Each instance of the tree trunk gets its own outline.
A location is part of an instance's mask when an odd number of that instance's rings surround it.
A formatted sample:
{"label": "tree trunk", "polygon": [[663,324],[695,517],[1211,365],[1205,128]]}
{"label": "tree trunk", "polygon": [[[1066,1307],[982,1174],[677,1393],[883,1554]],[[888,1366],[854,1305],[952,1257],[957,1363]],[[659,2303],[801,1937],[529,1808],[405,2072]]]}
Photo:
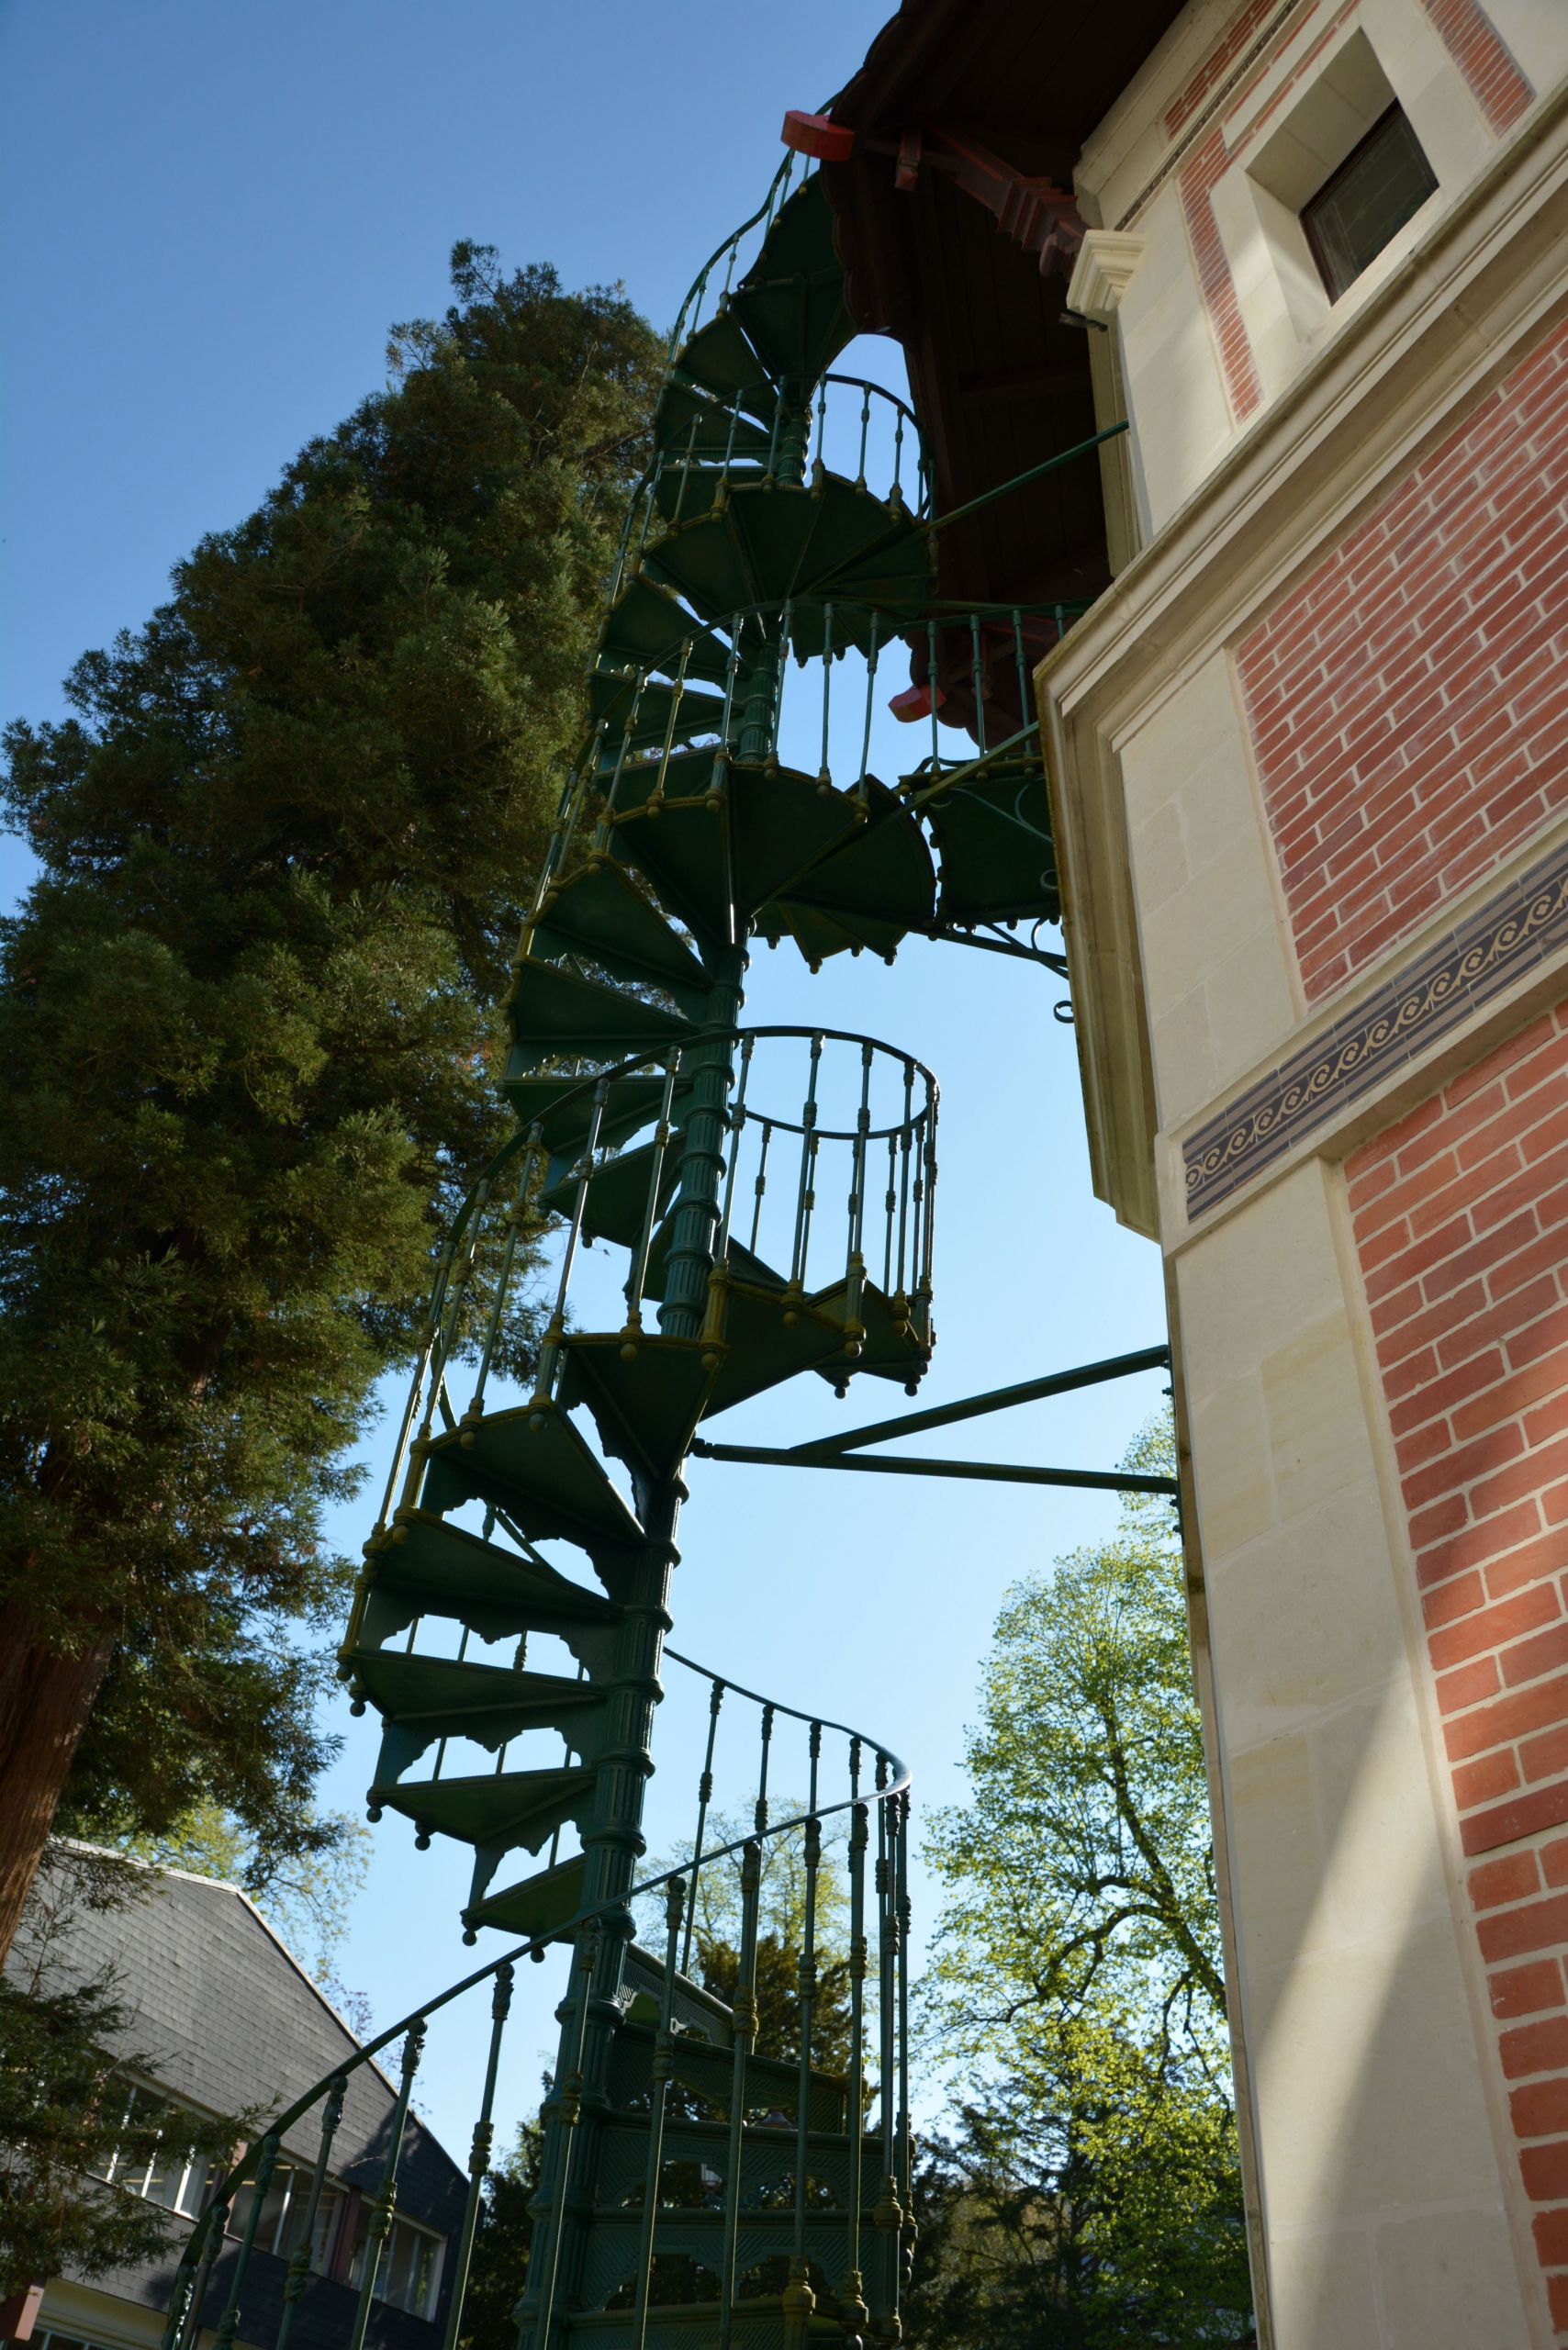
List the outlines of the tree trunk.
{"label": "tree trunk", "polygon": [[63,1656],[38,1645],[25,1615],[16,1606],[0,1607],[0,1965],[9,1952],[40,1862],[74,1753],[110,1658],[112,1642],[105,1637],[76,1656]]}

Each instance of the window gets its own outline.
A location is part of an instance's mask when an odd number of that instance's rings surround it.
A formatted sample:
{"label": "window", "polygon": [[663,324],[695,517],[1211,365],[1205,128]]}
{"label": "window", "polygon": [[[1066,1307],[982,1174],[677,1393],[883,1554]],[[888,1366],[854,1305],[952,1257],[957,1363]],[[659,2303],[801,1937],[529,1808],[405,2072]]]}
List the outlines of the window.
{"label": "window", "polygon": [[[100,2176],[127,2192],[193,2218],[198,2214],[216,2169],[211,2156],[198,2153],[164,2131],[150,2158],[139,2154],[127,2159],[118,2149],[109,2156]],[[147,2093],[129,2088],[119,2127],[124,2130],[130,2121],[139,2100],[149,2102]]]}
{"label": "window", "polygon": [[[290,2260],[303,2239],[313,2172],[282,2163],[276,2165],[259,2216],[254,2242],[256,2248]],[[342,2204],[342,2189],[324,2181],[312,2230],[308,2267],[316,2274],[327,2274]],[[236,2192],[229,2223],[229,2233],[243,2236],[255,2190],[247,2183]]]}
{"label": "window", "polygon": [[1435,191],[1438,182],[1406,118],[1396,103],[1389,107],[1302,209],[1301,218],[1311,252],[1331,300],[1338,300]]}
{"label": "window", "polygon": [[[439,2288],[444,2238],[401,2217],[395,2217],[381,2249],[373,2292],[373,2297],[420,2318],[433,2315]],[[362,2285],[372,2207],[367,2203],[361,2207],[348,2282],[356,2289]]]}

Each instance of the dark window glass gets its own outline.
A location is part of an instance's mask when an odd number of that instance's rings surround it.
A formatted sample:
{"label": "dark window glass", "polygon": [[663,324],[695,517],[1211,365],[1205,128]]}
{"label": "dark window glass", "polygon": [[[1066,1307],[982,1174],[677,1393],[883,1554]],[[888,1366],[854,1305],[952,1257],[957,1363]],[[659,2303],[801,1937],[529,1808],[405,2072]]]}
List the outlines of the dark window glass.
{"label": "dark window glass", "polygon": [[1331,299],[1339,297],[1434,191],[1438,182],[1408,121],[1397,105],[1387,111],[1303,210],[1302,220],[1313,254]]}

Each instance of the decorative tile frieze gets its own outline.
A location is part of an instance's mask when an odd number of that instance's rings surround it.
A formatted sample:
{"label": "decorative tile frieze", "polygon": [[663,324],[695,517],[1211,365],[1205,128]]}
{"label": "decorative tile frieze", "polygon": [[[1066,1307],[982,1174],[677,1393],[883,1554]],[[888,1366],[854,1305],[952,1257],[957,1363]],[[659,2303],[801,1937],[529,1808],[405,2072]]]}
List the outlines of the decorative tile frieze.
{"label": "decorative tile frieze", "polygon": [[1568,843],[1562,843],[1314,1039],[1282,1061],[1185,1141],[1183,1147],[1186,1202],[1190,1219],[1211,1209],[1353,1101],[1445,1035],[1534,967],[1568,944]]}

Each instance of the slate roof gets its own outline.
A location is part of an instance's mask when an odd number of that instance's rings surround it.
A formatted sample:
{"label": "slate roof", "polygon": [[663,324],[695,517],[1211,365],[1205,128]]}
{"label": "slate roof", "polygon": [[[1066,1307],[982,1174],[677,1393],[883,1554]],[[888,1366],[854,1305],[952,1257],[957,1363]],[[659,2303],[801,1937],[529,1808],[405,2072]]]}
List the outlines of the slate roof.
{"label": "slate roof", "polygon": [[[44,1987],[84,1982],[108,1972],[128,2019],[116,2053],[141,2058],[156,2082],[176,2098],[218,2114],[254,2110],[262,2126],[356,2053],[359,2041],[243,1893],[230,1885],[178,1872],[149,1869],[141,1896],[105,1909],[77,1899],[37,1961],[36,1928],[19,1935],[8,1970],[21,1975],[38,1963]],[[330,2165],[333,2177],[367,2191],[378,2185],[396,2096],[394,2084],[373,2060],[352,2074]],[[398,2211],[450,2237],[460,2223],[466,2177],[431,2132],[409,2114],[398,2171]],[[188,2223],[176,2219],[171,2255],[153,2268],[94,2280],[100,2288],[146,2307],[162,2307]],[[256,2256],[241,2331],[246,2342],[268,2342],[267,2307],[281,2291],[283,2263]],[[295,2338],[299,2350],[311,2350],[313,2337],[342,2338],[327,2304],[353,2300],[344,2288],[321,2279],[303,2300]],[[434,2326],[376,2303],[370,2339],[391,2350],[429,2343]],[[308,2116],[286,2135],[284,2153],[307,2165],[316,2159],[319,2117]],[[45,1896],[60,1897],[69,1853],[45,1863]],[[204,2319],[216,2315],[232,2253],[218,2263]]]}

